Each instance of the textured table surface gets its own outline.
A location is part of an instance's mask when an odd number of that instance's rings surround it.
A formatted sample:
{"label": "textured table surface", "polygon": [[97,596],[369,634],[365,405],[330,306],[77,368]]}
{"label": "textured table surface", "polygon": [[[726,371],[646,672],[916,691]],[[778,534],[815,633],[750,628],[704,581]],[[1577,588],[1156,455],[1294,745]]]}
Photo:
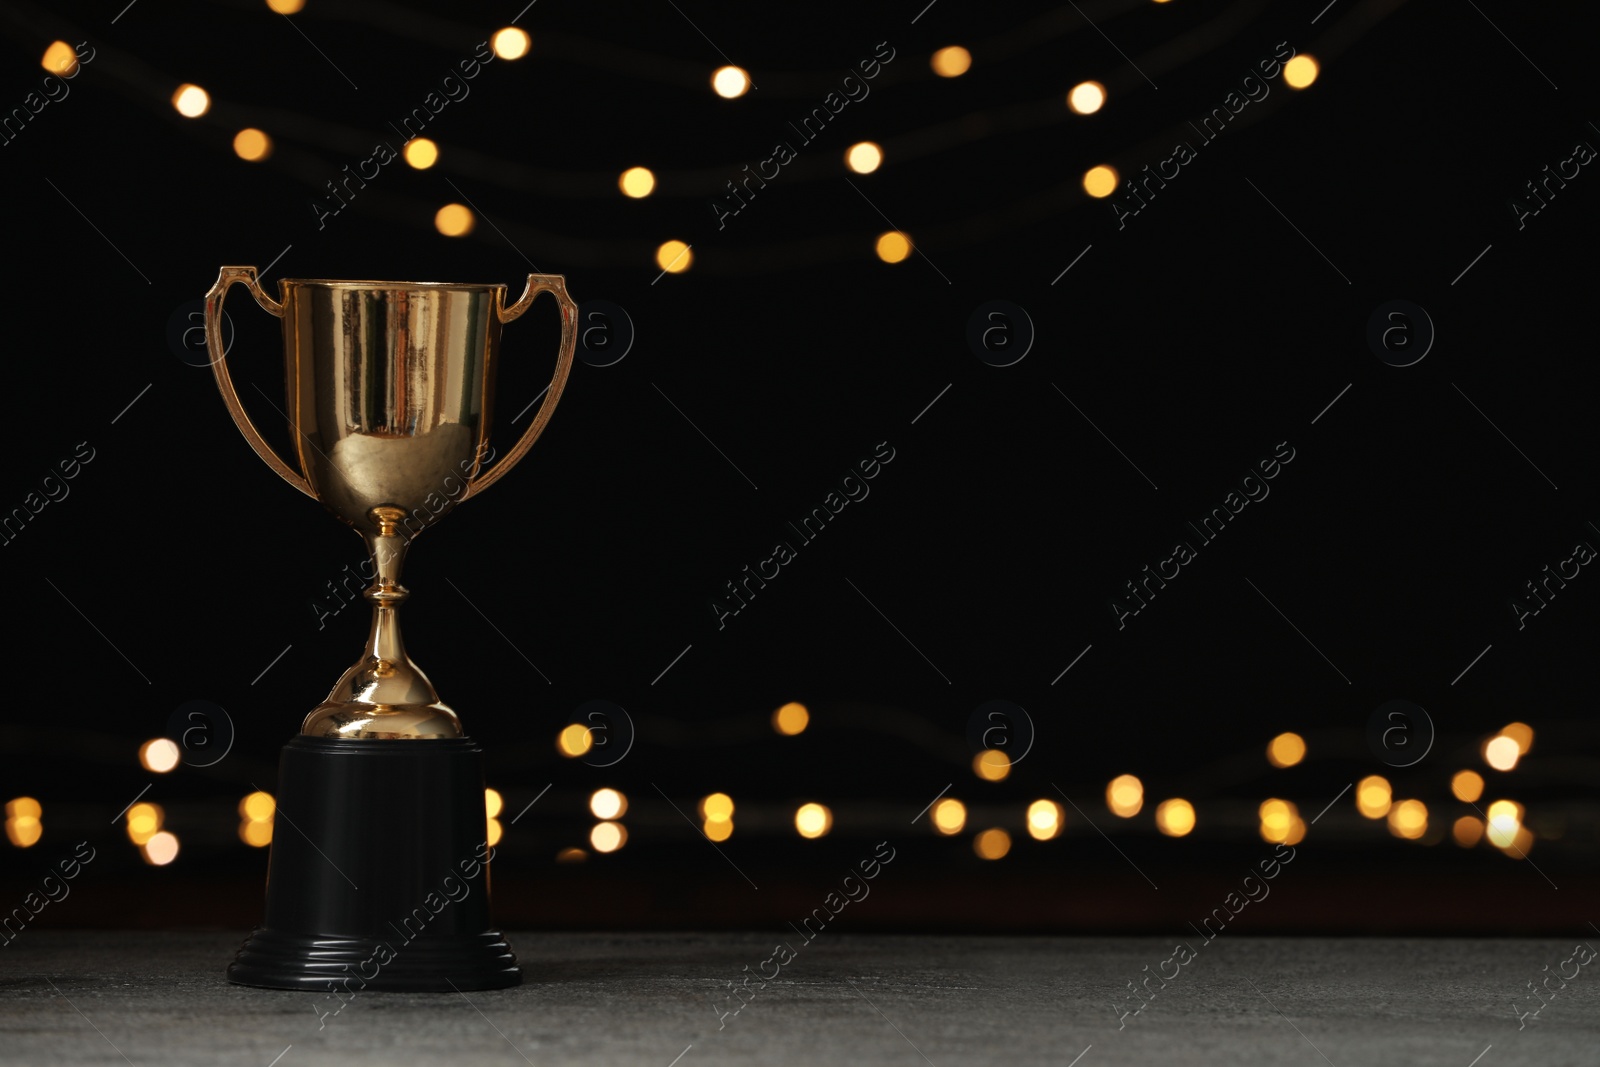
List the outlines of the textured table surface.
{"label": "textured table surface", "polygon": [[[814,1064],[1168,1064],[1443,1065],[1456,1066],[1600,1064],[1600,962],[1574,962],[1575,940],[1429,940],[1190,937],[1187,963],[1174,958],[1175,939],[819,935],[809,944],[791,933],[795,957],[733,1016],[727,983],[762,970],[781,934],[524,934],[511,936],[527,975],[518,989],[464,994],[358,994],[349,1000],[233,987],[221,975],[240,937],[235,933],[114,933],[29,930],[0,952],[0,1063],[180,1065],[431,1064],[587,1064],[697,1067],[709,1063]],[[1128,983],[1157,972],[1173,975],[1140,1010]],[[1543,980],[1548,991],[1538,1015],[1516,1016],[1539,1007],[1527,985]]]}

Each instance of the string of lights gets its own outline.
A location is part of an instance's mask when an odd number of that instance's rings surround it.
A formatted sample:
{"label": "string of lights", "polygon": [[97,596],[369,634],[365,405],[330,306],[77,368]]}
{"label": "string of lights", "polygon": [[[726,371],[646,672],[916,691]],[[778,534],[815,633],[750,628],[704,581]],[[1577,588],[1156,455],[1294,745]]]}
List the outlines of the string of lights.
{"label": "string of lights", "polygon": [[[316,0],[313,7],[306,0],[234,0],[226,5],[241,10],[260,10],[261,4],[282,15],[306,14],[324,22],[341,22],[367,29],[380,26],[384,32],[430,46],[466,50],[483,37],[480,27],[379,0]],[[960,47],[941,49],[931,64],[941,76],[953,77],[965,72],[975,51],[986,63],[1010,61],[1073,34],[1093,35],[1093,26],[1111,24],[1117,17],[1148,6],[1151,0],[1089,0],[1081,5],[1058,7],[982,40],[968,49]],[[538,32],[540,53],[559,57],[562,62],[637,81],[651,81],[699,93],[709,84],[706,64],[542,27]],[[824,70],[762,70],[759,92],[764,96],[802,100],[813,98],[817,85],[826,83],[836,72]],[[884,72],[889,83],[920,77],[922,72],[903,69]],[[730,75],[725,87],[742,96],[752,85]],[[1235,0],[1235,6],[1259,7],[1263,0]]]}
{"label": "string of lights", "polygon": [[[1391,836],[1403,841],[1432,845],[1445,836],[1426,800],[1396,796],[1391,781],[1380,775],[1368,775],[1348,786],[1308,819],[1295,802],[1271,795],[1257,804],[1253,821],[1260,840],[1293,846],[1306,839],[1310,827],[1341,801],[1351,804],[1362,819],[1383,824]],[[1058,800],[1041,796],[1012,811],[1004,804],[971,804],[950,793],[949,785],[916,818],[939,837],[955,838],[969,832],[974,855],[983,860],[1003,859],[1012,849],[1012,829],[1042,843],[1062,836],[1074,818]],[[1113,777],[1104,787],[1103,810],[1111,822],[1097,822],[1063,792],[1077,817],[1098,833],[1150,828],[1138,816],[1149,811],[1149,825],[1163,838],[1185,838],[1202,825],[1201,807],[1226,835],[1237,836],[1241,801],[1222,797],[1205,806],[1178,795],[1150,804],[1144,781],[1128,772]],[[1450,820],[1448,835],[1462,849],[1485,845],[1513,859],[1525,859],[1537,840],[1523,803],[1501,796],[1478,805],[1491,790],[1484,772],[1464,767],[1450,776],[1450,797],[1473,809]],[[620,789],[608,785],[587,793],[586,809],[593,820],[583,845],[562,846],[553,862],[568,863],[618,851],[627,844],[629,799]],[[131,804],[117,819],[146,864],[165,867],[178,857],[181,844],[161,803],[141,801]],[[805,840],[825,837],[834,830],[838,816],[829,804],[811,800],[792,805],[752,804],[749,822],[759,836],[771,836],[783,825]],[[1536,734],[1527,723],[1513,722],[1479,740],[1478,753],[1489,774],[1510,774],[1533,749]],[[250,848],[271,844],[275,806],[272,794],[255,789],[237,802],[237,837]],[[12,847],[33,848],[44,836],[45,806],[35,797],[19,796],[5,804],[5,833]],[[736,802],[727,792],[711,792],[697,800],[697,830],[718,844],[734,837]],[[1302,765],[1311,751],[1305,738],[1292,731],[1273,736],[1256,756],[1278,771]],[[157,736],[138,747],[138,764],[152,774],[167,774],[182,765],[182,751],[173,740]],[[767,720],[772,732],[783,738],[798,737],[813,724],[808,707],[791,701],[775,709]],[[971,758],[973,777],[992,784],[1012,775],[1012,760],[1000,749],[984,749]],[[595,744],[589,727],[571,723],[556,734],[555,749],[564,759],[579,759]],[[488,844],[498,845],[504,834],[505,797],[491,787],[484,792]],[[845,826],[857,812],[864,831],[878,832],[884,819],[847,804]],[[679,835],[678,820],[643,821],[652,836]],[[1560,836],[1558,820],[1550,836]]]}
{"label": "string of lights", "polygon": [[[890,264],[908,261],[917,245],[954,248],[986,243],[1123,192],[1137,199],[1130,160],[1155,158],[1194,128],[1187,122],[1174,124],[1070,178],[971,217],[917,225],[917,236],[902,231],[820,234],[769,245],[702,248],[698,258],[681,236],[656,241],[578,238],[498,217],[492,228],[512,243],[576,266],[613,266],[653,262],[664,274],[683,274],[699,262],[712,274],[763,273],[858,261],[869,255]],[[952,118],[923,128],[850,144],[839,157],[804,154],[784,169],[785,182],[799,183],[870,174],[963,149],[984,138],[1036,131],[1105,112],[1112,102],[1222,46],[1267,7],[1265,0],[1237,0],[1215,16],[1095,80],[1079,81],[1058,97],[1030,100]],[[181,123],[213,143],[227,143],[239,160],[267,164],[312,189],[332,189],[325,159],[312,148],[356,158],[371,151],[372,132],[276,108],[213,99],[202,86],[175,81],[108,44],[95,68],[124,85],[135,99],[199,123]],[[665,196],[711,201],[733,187],[734,166],[659,171],[637,164],[617,170],[564,171],[514,162],[397,130],[400,156],[414,170],[440,169],[478,187],[489,185],[547,197],[577,198]],[[1051,12],[974,46],[947,45],[932,52],[925,67],[883,65],[885,81],[967,76],[977,63],[1011,60],[1052,40],[1099,25],[1144,5],[1146,0],[1106,0],[1092,10]],[[708,72],[703,64],[651,55],[540,30],[541,50],[575,62],[711,91],[727,100],[745,96],[753,85],[749,72],[729,64]],[[479,33],[469,26],[372,0],[264,0],[272,12],[383,26],[393,33],[428,42],[469,41]],[[443,236],[493,238],[477,226],[479,212],[459,201],[439,204],[405,192],[363,189],[364,208],[411,229],[430,223]],[[1303,90],[1367,28],[1397,9],[1405,0],[1364,0],[1319,41],[1317,57],[1302,51],[1284,64],[1283,81],[1293,91]],[[761,73],[764,94],[813,98],[830,73]],[[518,26],[506,26],[489,36],[495,58],[514,62],[533,54],[533,38]],[[1282,101],[1238,114],[1236,127],[1245,127],[1283,110]],[[51,42],[40,63],[52,72],[63,63],[64,40]]]}

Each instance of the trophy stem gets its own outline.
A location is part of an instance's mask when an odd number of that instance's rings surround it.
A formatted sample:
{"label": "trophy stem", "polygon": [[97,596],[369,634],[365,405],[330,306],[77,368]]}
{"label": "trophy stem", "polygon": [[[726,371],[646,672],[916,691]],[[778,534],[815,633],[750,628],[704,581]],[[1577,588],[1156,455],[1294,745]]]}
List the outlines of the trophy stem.
{"label": "trophy stem", "polygon": [[405,649],[398,622],[398,607],[411,595],[399,580],[408,541],[400,525],[406,513],[398,507],[380,506],[370,510],[374,529],[365,534],[375,569],[373,584],[363,593],[374,609],[364,656],[337,683],[327,700],[307,717],[300,733],[316,737],[351,739],[453,738],[463,735],[458,718],[440,699],[425,674],[411,661]]}
{"label": "trophy stem", "polygon": [[376,669],[381,673],[403,664],[409,664],[398,623],[398,608],[411,594],[399,581],[408,541],[399,530],[398,521],[404,514],[399,508],[373,508],[373,516],[377,521],[377,531],[366,536],[374,568],[373,584],[362,594],[374,607],[367,649],[368,658],[376,661]]}

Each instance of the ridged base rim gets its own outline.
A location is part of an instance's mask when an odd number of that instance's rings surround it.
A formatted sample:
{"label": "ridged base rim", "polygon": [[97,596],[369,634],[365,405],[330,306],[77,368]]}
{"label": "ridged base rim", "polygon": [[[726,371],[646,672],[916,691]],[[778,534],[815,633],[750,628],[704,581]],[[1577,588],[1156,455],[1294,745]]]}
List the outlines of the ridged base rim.
{"label": "ridged base rim", "polygon": [[521,983],[521,972],[508,942],[494,930],[475,935],[421,938],[407,943],[401,938],[344,938],[257,929],[244,943],[226,974],[232,983],[262,988],[307,990],[447,992],[504,988]]}

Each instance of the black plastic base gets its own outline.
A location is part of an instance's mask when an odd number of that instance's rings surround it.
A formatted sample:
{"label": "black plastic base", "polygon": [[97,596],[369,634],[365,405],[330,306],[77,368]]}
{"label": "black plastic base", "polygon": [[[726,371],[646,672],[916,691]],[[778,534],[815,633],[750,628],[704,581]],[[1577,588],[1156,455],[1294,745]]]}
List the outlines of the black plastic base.
{"label": "black plastic base", "polygon": [[508,943],[490,926],[489,875],[481,750],[471,740],[336,740],[300,736],[283,748],[263,923],[245,943],[227,973],[230,981],[253,986],[350,994],[364,990],[443,991],[501,988],[520,983],[521,973]]}

